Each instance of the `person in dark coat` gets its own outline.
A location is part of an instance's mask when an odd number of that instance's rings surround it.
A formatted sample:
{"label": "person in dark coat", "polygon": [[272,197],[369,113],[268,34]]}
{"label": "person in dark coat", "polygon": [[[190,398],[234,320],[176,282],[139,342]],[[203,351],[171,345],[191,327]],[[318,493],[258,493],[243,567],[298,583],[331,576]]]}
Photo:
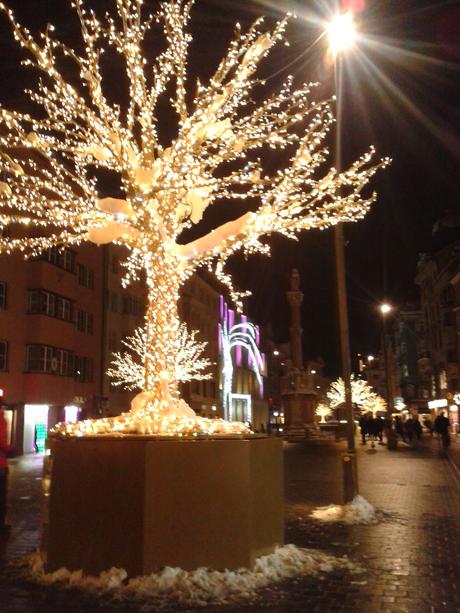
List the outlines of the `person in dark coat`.
{"label": "person in dark coat", "polygon": [[417,440],[420,441],[422,437],[422,431],[423,429],[418,416],[414,416],[413,427],[414,434]]}
{"label": "person in dark coat", "polygon": [[412,442],[414,433],[414,421],[411,415],[405,422],[404,424],[404,428],[406,436],[410,444]]}
{"label": "person in dark coat", "polygon": [[362,445],[366,444],[366,437],[369,433],[369,417],[366,413],[365,415],[361,415],[359,422],[360,429],[362,441]]}
{"label": "person in dark coat", "polygon": [[406,440],[404,428],[404,424],[399,416],[396,416],[395,421],[395,430],[398,436],[400,436],[403,441],[405,442]]}
{"label": "person in dark coat", "polygon": [[448,448],[450,444],[450,440],[449,429],[450,423],[448,418],[444,416],[444,412],[441,412],[436,418],[434,422],[434,430],[438,435],[441,438],[444,450]]}
{"label": "person in dark coat", "polygon": [[7,488],[8,466],[7,459],[7,455],[10,450],[7,440],[7,424],[2,409],[0,409],[0,534],[5,532],[10,528],[5,524],[6,514]]}

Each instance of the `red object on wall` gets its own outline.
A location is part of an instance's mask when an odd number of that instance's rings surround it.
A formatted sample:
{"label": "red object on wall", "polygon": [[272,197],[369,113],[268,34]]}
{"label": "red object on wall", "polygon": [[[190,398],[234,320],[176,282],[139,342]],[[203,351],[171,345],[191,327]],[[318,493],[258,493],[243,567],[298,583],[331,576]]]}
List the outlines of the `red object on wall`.
{"label": "red object on wall", "polygon": [[347,11],[356,12],[360,12],[364,10],[365,6],[365,0],[342,0],[342,8]]}

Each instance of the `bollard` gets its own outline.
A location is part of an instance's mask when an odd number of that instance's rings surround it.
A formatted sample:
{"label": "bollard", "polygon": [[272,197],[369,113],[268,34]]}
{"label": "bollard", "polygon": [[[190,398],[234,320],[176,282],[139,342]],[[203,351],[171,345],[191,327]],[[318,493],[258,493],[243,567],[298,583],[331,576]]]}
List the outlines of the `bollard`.
{"label": "bollard", "polygon": [[351,502],[358,493],[358,480],[356,456],[354,453],[347,453],[342,455],[343,478],[344,498],[344,504]]}
{"label": "bollard", "polygon": [[387,447],[389,450],[393,450],[397,449],[398,443],[397,433],[392,429],[387,431]]}

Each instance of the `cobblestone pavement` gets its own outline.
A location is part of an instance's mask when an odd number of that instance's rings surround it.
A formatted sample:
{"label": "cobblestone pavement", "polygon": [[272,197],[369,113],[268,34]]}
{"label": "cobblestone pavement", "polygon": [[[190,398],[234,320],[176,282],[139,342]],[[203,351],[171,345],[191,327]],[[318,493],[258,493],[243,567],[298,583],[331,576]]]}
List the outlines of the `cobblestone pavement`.
{"label": "cobblestone pavement", "polygon": [[[309,446],[285,444],[286,495],[286,542],[323,551],[336,556],[346,555],[365,569],[361,575],[351,575],[344,571],[325,574],[315,578],[303,577],[289,580],[260,592],[257,602],[234,606],[206,607],[207,613],[245,613],[269,610],[276,613],[294,612],[376,612],[384,611],[417,613],[460,612],[460,478],[453,465],[460,457],[460,445],[454,440],[451,452],[452,464],[439,453],[436,441],[427,440],[417,447],[402,446],[391,453],[383,446],[358,446],[360,493],[381,512],[381,521],[377,525],[357,526],[317,523],[308,516],[315,506],[341,502],[341,446],[337,444]],[[38,539],[41,467],[40,458],[26,458],[14,461],[11,469],[10,494],[10,521],[13,525],[9,539],[0,540],[0,611],[5,613],[48,612],[127,612],[156,610],[147,603],[123,604],[69,590],[38,586],[19,580],[7,564],[37,547]]]}

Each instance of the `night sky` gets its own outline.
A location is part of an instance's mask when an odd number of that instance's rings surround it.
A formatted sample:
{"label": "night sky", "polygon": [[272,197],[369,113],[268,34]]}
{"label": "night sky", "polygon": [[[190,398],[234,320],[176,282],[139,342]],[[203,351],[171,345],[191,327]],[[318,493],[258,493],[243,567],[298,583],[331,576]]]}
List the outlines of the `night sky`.
{"label": "night sky", "polygon": [[[416,0],[347,0],[346,4],[360,10],[357,14],[361,35],[357,50],[346,57],[344,85],[341,94],[344,108],[341,132],[343,165],[347,165],[374,143],[379,157],[393,157],[392,167],[379,173],[373,185],[380,197],[364,221],[346,226],[346,256],[352,356],[359,352],[374,352],[378,349],[379,319],[376,306],[384,297],[397,307],[417,298],[414,280],[418,255],[442,244],[455,230],[433,236],[432,229],[437,219],[460,209],[459,159],[460,155],[460,2]],[[254,256],[246,261],[237,256],[229,265],[239,286],[253,290],[248,306],[250,314],[263,324],[271,321],[276,341],[288,339],[288,313],[285,295],[290,270],[297,266],[301,275],[304,295],[303,316],[305,358],[323,355],[329,374],[336,374],[339,367],[333,243],[333,231],[306,231],[297,243],[276,237],[270,239],[272,259]],[[317,97],[329,97],[333,91],[333,69],[325,51],[326,40],[317,40],[324,27],[328,3],[320,0],[291,1],[287,0],[196,0],[192,21],[193,42],[190,74],[207,77],[215,68],[231,37],[233,24],[237,21],[247,25],[260,15],[267,15],[269,22],[288,10],[299,15],[289,28],[290,47],[276,47],[264,70],[268,88],[275,88],[286,75],[292,73],[298,81],[321,81]],[[78,27],[67,0],[5,0],[24,24],[38,32],[49,21],[55,25],[57,37],[78,45]],[[0,100],[4,106],[25,109],[21,91],[35,82],[31,72],[17,67],[20,56],[15,47],[4,17],[0,21]],[[87,5],[102,11],[113,6],[114,0],[88,0]],[[106,67],[110,83],[121,87],[116,68]],[[211,206],[200,230],[206,230],[215,214]],[[145,5],[154,8],[155,2],[146,0]],[[236,217],[234,206],[228,217]],[[165,115],[165,136],[169,123]]]}

